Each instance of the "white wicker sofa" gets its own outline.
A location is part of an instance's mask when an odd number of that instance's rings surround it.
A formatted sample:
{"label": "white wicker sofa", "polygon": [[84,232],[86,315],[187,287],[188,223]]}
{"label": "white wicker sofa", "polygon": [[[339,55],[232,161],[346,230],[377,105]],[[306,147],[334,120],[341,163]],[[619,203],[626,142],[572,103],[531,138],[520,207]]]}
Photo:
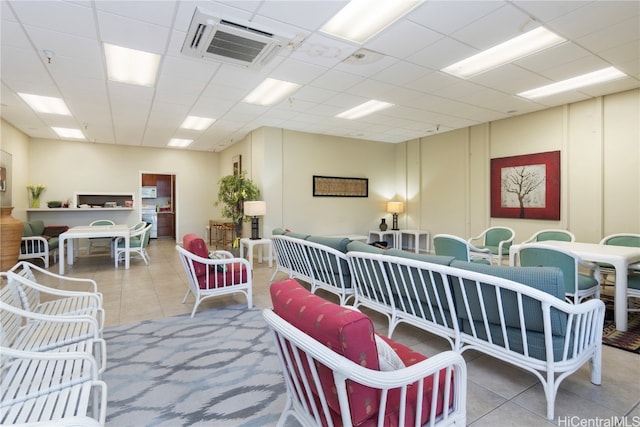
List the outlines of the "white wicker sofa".
{"label": "white wicker sofa", "polygon": [[347,255],[352,271],[351,282],[355,290],[354,306],[364,306],[388,315],[391,333],[394,325],[405,322],[447,339],[454,350],[461,352],[472,349],[497,358],[534,374],[542,384],[547,402],[547,416],[550,421],[554,419],[555,398],[560,382],[589,361],[591,368],[591,382],[597,385],[601,383],[602,333],[604,319],[604,304],[599,300],[590,300],[577,305],[564,302],[564,287],[562,274],[558,269],[539,267],[509,267],[482,265],[460,261],[440,264],[378,253],[349,251]]}
{"label": "white wicker sofa", "polygon": [[[343,281],[340,285],[355,297],[351,305],[366,307],[386,315],[389,320],[389,337],[399,323],[407,323],[447,339],[453,350],[460,352],[473,349],[497,358],[534,374],[542,382],[547,402],[547,418],[553,420],[555,399],[560,382],[589,361],[591,366],[591,383],[601,384],[602,331],[604,320],[604,304],[599,300],[591,300],[577,305],[565,303],[562,273],[558,269],[537,267],[509,267],[482,265],[455,260],[451,257],[415,254],[399,250],[384,250],[356,241],[348,243],[345,256],[349,265],[349,275],[342,274]],[[273,236],[277,263],[290,275],[310,282],[313,290],[321,288],[313,285],[314,276],[310,273],[317,268],[305,249],[278,251],[278,241],[298,244],[299,248],[307,248],[308,237]]]}
{"label": "white wicker sofa", "polygon": [[351,241],[347,238],[339,238],[305,235],[287,232],[281,229],[275,229],[271,238],[276,258],[276,269],[271,279],[272,281],[279,270],[287,274],[292,278],[296,278],[311,284],[311,291],[315,293],[319,288],[337,295],[340,300],[340,304],[344,305],[354,295],[351,287],[349,266],[346,257],[347,246]]}

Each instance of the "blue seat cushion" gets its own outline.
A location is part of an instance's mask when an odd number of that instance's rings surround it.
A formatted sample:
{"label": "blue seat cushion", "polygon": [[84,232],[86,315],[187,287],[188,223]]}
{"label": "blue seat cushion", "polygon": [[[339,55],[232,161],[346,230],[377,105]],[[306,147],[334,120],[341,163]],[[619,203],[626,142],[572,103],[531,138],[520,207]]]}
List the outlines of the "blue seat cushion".
{"label": "blue seat cushion", "polygon": [[[542,332],[527,330],[526,335],[528,356],[539,360],[546,361],[546,354],[544,336]],[[522,334],[519,328],[513,328],[507,327],[506,331],[508,346],[510,350],[524,355],[524,348]],[[565,340],[565,336],[552,335],[551,339],[552,343],[554,361],[557,362],[563,359],[563,355]],[[491,338],[491,342],[504,348],[507,348],[500,325],[493,324],[488,327]],[[475,336],[481,340],[488,341],[486,330],[481,322],[475,322]],[[467,320],[463,320],[460,324],[462,331],[467,334],[473,335],[471,325]],[[570,353],[573,341],[573,333],[570,338],[569,349]]]}
{"label": "blue seat cushion", "polygon": [[385,254],[386,250],[377,247],[372,245],[370,245],[360,241],[351,241],[347,246],[347,251],[364,252],[368,253],[381,254]]}
{"label": "blue seat cushion", "polygon": [[[491,266],[459,261],[454,261],[451,266],[453,267],[499,277],[526,285],[547,293],[563,301],[565,296],[564,284],[562,271],[555,267],[521,267]],[[525,325],[527,330],[543,333],[544,327],[541,303],[535,299],[523,297],[523,307],[525,314]],[[506,326],[520,329],[520,321],[517,306],[517,298],[514,292],[505,290],[501,296]],[[500,322],[497,299],[494,286],[489,284],[480,287],[489,322],[499,326]],[[479,296],[475,287],[475,283],[464,280],[471,312],[471,318],[479,320],[483,319],[479,301]],[[567,328],[567,314],[552,308],[551,315],[552,335],[565,336]],[[465,320],[469,317],[464,305],[462,291],[457,281],[452,280],[456,308],[461,320]]]}

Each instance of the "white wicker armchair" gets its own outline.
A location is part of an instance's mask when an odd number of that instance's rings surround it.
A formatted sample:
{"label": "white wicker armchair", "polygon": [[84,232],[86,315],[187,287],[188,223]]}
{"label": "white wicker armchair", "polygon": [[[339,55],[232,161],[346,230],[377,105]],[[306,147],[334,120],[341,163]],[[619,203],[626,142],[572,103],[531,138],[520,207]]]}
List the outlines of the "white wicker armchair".
{"label": "white wicker armchair", "polygon": [[248,308],[252,308],[252,273],[251,266],[247,260],[242,258],[234,258],[229,251],[213,251],[214,258],[209,258],[207,248],[203,239],[192,233],[183,237],[183,247],[175,245],[186,274],[188,288],[182,302],[185,303],[190,293],[194,295],[195,303],[190,317],[193,317],[200,303],[206,299],[223,295],[241,293],[246,296]]}

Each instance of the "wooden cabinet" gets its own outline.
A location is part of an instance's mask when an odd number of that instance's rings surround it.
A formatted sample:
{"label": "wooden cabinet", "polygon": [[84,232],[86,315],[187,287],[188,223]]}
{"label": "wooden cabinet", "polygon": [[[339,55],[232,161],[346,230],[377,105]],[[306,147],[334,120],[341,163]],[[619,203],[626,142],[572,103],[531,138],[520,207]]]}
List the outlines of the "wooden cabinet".
{"label": "wooden cabinet", "polygon": [[157,195],[159,197],[172,197],[172,175],[156,175],[156,179]]}
{"label": "wooden cabinet", "polygon": [[142,174],[142,186],[156,186],[157,184],[157,175],[155,174]]}
{"label": "wooden cabinet", "polygon": [[175,228],[174,223],[175,215],[172,213],[163,213],[158,213],[157,232],[158,238],[165,237],[175,237]]}

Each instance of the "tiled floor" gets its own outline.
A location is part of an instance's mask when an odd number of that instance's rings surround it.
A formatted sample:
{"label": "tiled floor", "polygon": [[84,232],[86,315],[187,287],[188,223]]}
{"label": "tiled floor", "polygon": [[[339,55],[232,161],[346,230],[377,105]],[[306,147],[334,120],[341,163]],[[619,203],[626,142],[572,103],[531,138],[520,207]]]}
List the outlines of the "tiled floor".
{"label": "tiled floor", "polygon": [[[556,420],[551,422],[546,419],[546,404],[540,383],[533,375],[484,355],[470,351],[463,353],[468,367],[468,388],[467,419],[470,426],[529,426],[552,425],[571,427],[575,426],[640,425],[640,355],[604,346],[602,386],[591,385],[589,367],[585,366],[562,382],[556,402]],[[194,299],[190,296],[185,304],[180,303],[186,291],[185,276],[174,248],[174,240],[160,239],[151,241],[148,251],[152,261],[148,267],[141,260],[133,259],[129,271],[121,266],[115,270],[109,254],[80,257],[67,274],[71,276],[94,278],[104,296],[107,325],[114,325],[191,312]],[[448,349],[447,341],[408,326],[400,326],[394,334],[395,339],[427,355]],[[274,270],[265,263],[254,265],[254,305],[259,308],[270,307],[268,291],[269,280]],[[215,298],[201,304],[199,311],[229,304],[245,303],[244,296]],[[385,319],[375,314],[370,315],[384,333]],[[276,279],[284,279],[285,275],[279,274]],[[50,270],[57,272],[57,263]]]}

